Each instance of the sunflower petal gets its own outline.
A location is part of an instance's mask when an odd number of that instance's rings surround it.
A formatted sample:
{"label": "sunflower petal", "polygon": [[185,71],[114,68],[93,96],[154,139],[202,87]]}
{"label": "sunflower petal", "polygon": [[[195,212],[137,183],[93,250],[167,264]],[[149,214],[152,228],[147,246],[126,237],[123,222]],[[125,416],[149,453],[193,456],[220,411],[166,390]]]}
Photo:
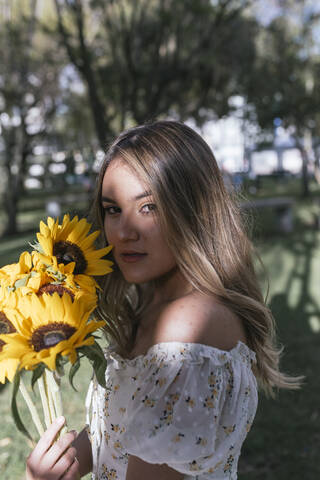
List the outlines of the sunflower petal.
{"label": "sunflower petal", "polygon": [[15,359],[7,359],[0,361],[0,383],[4,384],[7,378],[11,383],[13,380],[19,364],[19,360]]}
{"label": "sunflower petal", "polygon": [[94,243],[94,242],[100,234],[100,232],[99,231],[95,231],[86,237],[79,245],[79,248],[80,246],[81,250],[85,250],[91,247]]}

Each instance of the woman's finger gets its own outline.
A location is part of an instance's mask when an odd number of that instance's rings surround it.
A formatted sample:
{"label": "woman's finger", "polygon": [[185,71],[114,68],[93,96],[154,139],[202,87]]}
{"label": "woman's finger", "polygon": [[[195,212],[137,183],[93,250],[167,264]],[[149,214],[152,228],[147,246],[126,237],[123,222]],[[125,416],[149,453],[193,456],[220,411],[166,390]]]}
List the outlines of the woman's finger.
{"label": "woman's finger", "polygon": [[47,469],[53,468],[53,467],[69,448],[71,446],[77,435],[78,434],[73,431],[65,434],[56,441],[51,447],[43,459],[43,466]]}
{"label": "woman's finger", "polygon": [[39,462],[45,453],[49,450],[55,439],[65,422],[65,417],[60,417],[55,420],[45,432],[40,439],[28,459],[30,462],[34,458]]}
{"label": "woman's finger", "polygon": [[65,472],[63,476],[60,477],[60,480],[80,480],[79,465],[79,463],[77,459],[75,457],[74,461],[67,471]]}
{"label": "woman's finger", "polygon": [[77,450],[73,447],[69,447],[58,460],[54,466],[53,465],[52,472],[53,472],[60,475],[60,476],[64,474],[71,466],[74,462],[76,458]]}

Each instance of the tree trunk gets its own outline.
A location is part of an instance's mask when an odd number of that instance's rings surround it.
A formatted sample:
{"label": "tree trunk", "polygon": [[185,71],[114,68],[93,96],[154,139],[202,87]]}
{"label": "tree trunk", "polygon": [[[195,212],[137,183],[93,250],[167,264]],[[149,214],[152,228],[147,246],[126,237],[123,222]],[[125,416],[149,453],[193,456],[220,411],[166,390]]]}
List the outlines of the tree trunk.
{"label": "tree trunk", "polygon": [[314,175],[316,180],[319,185],[320,183],[320,153],[318,148],[316,146],[314,149]]}
{"label": "tree trunk", "polygon": [[14,234],[18,232],[17,223],[17,208],[18,198],[16,193],[9,188],[3,195],[3,202],[7,216],[6,226],[2,234],[3,238],[5,236]]}
{"label": "tree trunk", "polygon": [[76,56],[75,51],[69,41],[69,34],[65,29],[63,22],[63,15],[62,8],[58,0],[55,0],[56,9],[61,40],[65,48],[71,62],[80,73],[82,77],[85,81],[87,86],[88,96],[97,137],[101,148],[104,150],[106,147],[109,135],[113,133],[107,118],[105,106],[103,100],[99,94],[98,84],[92,64],[90,51],[85,41],[83,8],[80,0],[76,0],[73,4],[71,8],[75,15],[77,34],[77,47],[80,59]]}
{"label": "tree trunk", "polygon": [[310,194],[309,182],[310,178],[309,173],[309,167],[313,162],[313,149],[312,134],[309,129],[301,129],[298,130],[295,138],[297,147],[299,149],[302,159],[302,172],[301,170],[302,176],[301,178],[302,182],[302,197],[308,197]]}
{"label": "tree trunk", "polygon": [[6,183],[6,188],[3,194],[3,203],[7,218],[5,227],[2,236],[11,235],[18,232],[17,218],[18,210],[18,200],[24,192],[24,180],[26,175],[27,159],[30,152],[30,140],[25,129],[25,120],[22,116],[22,121],[19,127],[13,128],[4,135],[5,147],[5,161],[4,166],[6,173],[7,180]]}
{"label": "tree trunk", "polygon": [[302,183],[302,197],[308,197],[310,194],[309,181],[308,166],[309,160],[307,152],[304,147],[300,147],[299,149],[301,154],[302,160],[302,169],[301,173],[302,173],[301,179]]}

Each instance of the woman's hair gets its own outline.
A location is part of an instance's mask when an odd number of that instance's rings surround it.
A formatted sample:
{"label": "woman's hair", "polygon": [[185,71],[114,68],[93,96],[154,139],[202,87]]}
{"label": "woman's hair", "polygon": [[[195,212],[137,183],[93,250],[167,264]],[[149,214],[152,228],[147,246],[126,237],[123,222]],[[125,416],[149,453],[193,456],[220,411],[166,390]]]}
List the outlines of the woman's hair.
{"label": "woman's hair", "polygon": [[[253,247],[244,230],[239,209],[231,195],[226,191],[222,177],[211,149],[197,133],[184,124],[173,121],[159,121],[136,127],[121,133],[108,150],[100,172],[93,208],[93,215],[98,227],[104,231],[104,213],[101,205],[102,183],[106,169],[114,158],[120,158],[126,162],[151,191],[156,205],[160,225],[181,272],[197,291],[214,296],[241,319],[245,328],[248,345],[256,354],[257,362],[255,372],[260,383],[265,390],[272,393],[274,387],[283,388],[298,388],[300,379],[287,376],[279,371],[279,359],[281,351],[275,344],[275,328],[273,316],[265,304],[253,265]],[[106,320],[105,332],[115,340],[122,355],[127,356],[132,348],[140,316],[152,298],[154,284],[140,285],[128,284],[115,264],[115,271],[101,279],[101,297],[97,315]]]}

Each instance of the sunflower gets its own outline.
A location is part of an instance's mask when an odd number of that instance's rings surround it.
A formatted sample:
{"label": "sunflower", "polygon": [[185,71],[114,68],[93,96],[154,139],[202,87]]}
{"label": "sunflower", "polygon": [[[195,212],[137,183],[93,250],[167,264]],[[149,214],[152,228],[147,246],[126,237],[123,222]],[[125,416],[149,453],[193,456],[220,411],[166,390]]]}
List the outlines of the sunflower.
{"label": "sunflower", "polygon": [[7,288],[1,285],[0,290],[0,310],[4,304],[7,308],[13,309],[17,308],[18,298],[19,298],[16,292],[8,290]]}
{"label": "sunflower", "polygon": [[20,256],[19,261],[18,263],[10,264],[5,266],[0,269],[0,278],[14,278],[21,274],[29,273],[32,268],[32,258],[29,252],[23,252]]}
{"label": "sunflower", "polygon": [[37,235],[38,243],[33,247],[39,252],[38,257],[44,264],[55,269],[60,269],[61,264],[68,268],[68,273],[73,273],[76,283],[84,288],[93,283],[97,285],[93,279],[87,280],[84,276],[104,275],[112,271],[111,267],[113,263],[102,258],[110,252],[112,245],[101,249],[95,249],[94,243],[99,234],[99,230],[89,234],[91,226],[83,217],[80,221],[76,215],[71,221],[69,215],[64,215],[62,225],[59,225],[58,220],[54,221],[50,216],[46,224],[40,221],[40,231]]}
{"label": "sunflower", "polygon": [[77,349],[85,345],[90,345],[94,344],[94,337],[89,335],[102,326],[105,322],[88,319],[90,315],[96,306],[86,295],[81,296],[77,301],[73,302],[70,296],[64,292],[61,297],[55,292],[51,295],[45,293],[40,297],[35,294],[27,295],[21,299],[21,310],[24,316],[23,320],[17,328],[17,332],[10,335],[0,335],[0,339],[5,342],[0,358],[20,358],[20,368],[33,369],[42,362],[52,370],[56,369],[56,359],[57,355],[67,356],[72,364],[77,360]]}
{"label": "sunflower", "polygon": [[[32,293],[36,293],[39,296],[45,293],[51,294],[56,291],[60,296],[65,292],[69,294],[73,300],[85,293],[77,286],[73,280],[73,275],[59,272],[59,275],[55,275],[51,272],[47,272],[42,263],[35,261],[36,257],[24,251],[20,256],[18,263],[5,266],[0,270],[0,283],[1,287],[0,295],[0,299],[6,297],[5,300],[10,303],[11,308],[17,307],[17,302],[21,296]],[[86,292],[92,295],[94,301],[96,294],[96,287],[86,288]]]}
{"label": "sunflower", "polygon": [[[17,330],[18,326],[18,313],[10,308],[9,309],[2,299],[0,307],[0,334],[4,334],[9,337],[14,334]],[[19,359],[13,358],[1,358],[3,349],[6,344],[6,341],[0,339],[0,383],[5,383],[6,378],[11,382],[14,377],[19,364]]]}
{"label": "sunflower", "polygon": [[43,255],[38,253],[37,251],[32,252],[33,262],[36,269],[41,271],[46,274],[49,279],[47,283],[60,284],[71,290],[80,292],[83,291],[92,295],[96,295],[97,285],[95,281],[92,277],[85,275],[75,275],[72,273],[74,266],[74,262],[66,265],[62,264],[62,263],[58,265],[57,257],[53,256],[51,265],[45,265],[43,262]]}
{"label": "sunflower", "polygon": [[0,282],[1,286],[9,290],[13,290],[18,287],[29,287],[31,291],[36,290],[40,287],[41,281],[40,274],[38,271],[34,271],[33,268],[32,257],[29,252],[23,252],[20,256],[18,263],[11,264],[5,266],[0,269]]}
{"label": "sunflower", "polygon": [[8,292],[17,291],[23,295],[29,293],[38,291],[42,285],[50,281],[50,277],[44,271],[38,270],[33,266],[32,255],[28,252],[23,252],[20,256],[18,263],[7,265],[0,269],[0,284],[3,290],[7,290]]}

